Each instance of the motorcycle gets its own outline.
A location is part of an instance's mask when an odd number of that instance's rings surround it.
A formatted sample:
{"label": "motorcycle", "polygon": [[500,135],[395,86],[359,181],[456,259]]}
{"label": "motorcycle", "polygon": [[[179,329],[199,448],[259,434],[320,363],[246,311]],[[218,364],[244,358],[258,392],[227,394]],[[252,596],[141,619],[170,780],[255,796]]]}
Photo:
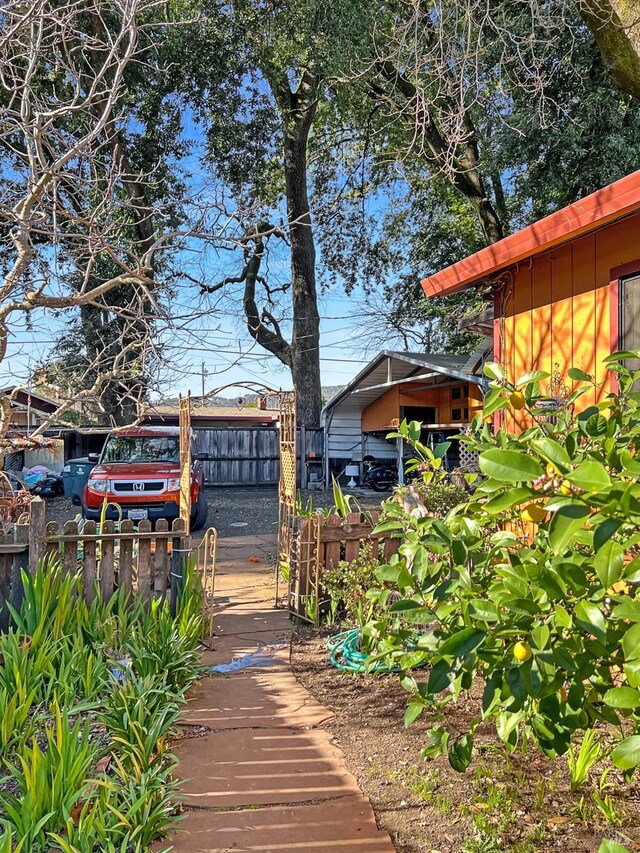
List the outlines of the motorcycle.
{"label": "motorcycle", "polygon": [[397,463],[393,460],[385,460],[365,459],[363,462],[364,471],[362,483],[363,486],[368,486],[377,492],[383,492],[390,491],[394,486],[398,484],[398,476]]}

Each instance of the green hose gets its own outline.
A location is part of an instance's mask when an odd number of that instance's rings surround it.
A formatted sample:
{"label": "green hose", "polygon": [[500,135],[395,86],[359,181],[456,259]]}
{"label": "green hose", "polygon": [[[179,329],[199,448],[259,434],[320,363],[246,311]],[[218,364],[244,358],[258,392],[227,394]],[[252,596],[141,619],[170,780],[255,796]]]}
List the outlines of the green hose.
{"label": "green hose", "polygon": [[328,640],[327,644],[330,654],[331,664],[336,668],[344,671],[382,673],[396,673],[401,671],[399,667],[390,667],[380,660],[369,667],[364,666],[369,656],[360,650],[360,629],[354,628],[335,635]]}

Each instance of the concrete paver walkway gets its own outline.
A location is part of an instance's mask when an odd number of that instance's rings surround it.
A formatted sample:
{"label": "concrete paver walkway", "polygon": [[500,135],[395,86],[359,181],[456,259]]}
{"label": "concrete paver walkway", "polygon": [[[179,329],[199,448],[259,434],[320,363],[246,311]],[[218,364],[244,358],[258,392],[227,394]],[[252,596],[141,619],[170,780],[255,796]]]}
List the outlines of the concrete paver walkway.
{"label": "concrete paver walkway", "polygon": [[[339,853],[395,853],[389,835],[377,827],[373,810],[345,765],[341,751],[331,744],[332,736],[320,726],[333,716],[296,681],[289,666],[290,623],[286,612],[273,610],[272,557],[275,550],[274,536],[230,538],[220,542],[216,588],[216,635],[213,651],[204,653],[203,663],[219,670],[201,682],[183,717],[185,724],[206,727],[206,735],[179,740],[174,750],[180,761],[178,772],[185,780],[182,796],[186,817],[171,841],[177,853],[223,853],[247,851],[298,853],[305,851],[335,851]],[[248,556],[259,556],[261,563],[252,565]]]}

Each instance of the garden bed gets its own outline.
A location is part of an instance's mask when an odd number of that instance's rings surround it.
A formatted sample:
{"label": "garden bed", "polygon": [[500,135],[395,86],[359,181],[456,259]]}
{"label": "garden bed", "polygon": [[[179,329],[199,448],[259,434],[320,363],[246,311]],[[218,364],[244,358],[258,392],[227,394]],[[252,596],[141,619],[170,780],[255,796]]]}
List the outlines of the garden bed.
{"label": "garden bed", "polygon": [[425,762],[419,756],[427,740],[426,729],[439,722],[452,731],[465,731],[470,719],[479,712],[479,685],[456,703],[446,706],[444,715],[425,714],[407,730],[402,723],[408,697],[396,676],[364,676],[339,672],[330,665],[326,646],[327,632],[300,628],[292,645],[292,663],[295,675],[310,692],[337,716],[324,727],[332,731],[364,793],[370,798],[380,825],[389,831],[399,853],[556,853],[597,853],[602,838],[618,838],[631,850],[640,850],[640,790],[636,784],[624,785],[617,770],[608,775],[609,789],[616,815],[623,821],[620,828],[607,824],[592,800],[592,790],[605,766],[596,765],[583,789],[572,794],[566,758],[551,761],[532,746],[528,754],[507,755],[492,726],[477,730],[480,748],[470,768],[463,775],[452,770],[446,756]]}
{"label": "garden bed", "polygon": [[[12,611],[15,628],[0,636],[0,816],[0,853],[48,853],[56,849],[68,853],[120,853],[125,850],[143,853],[169,832],[176,820],[178,783],[173,774],[176,763],[171,747],[173,738],[180,734],[177,722],[190,687],[202,674],[197,649],[201,624],[201,601],[188,576],[175,619],[164,602],[142,603],[120,590],[106,602],[97,594],[89,606],[82,597],[82,578],[63,573],[58,565],[42,564],[33,578],[24,574],[24,600],[18,612]],[[199,736],[197,729],[185,735]]]}

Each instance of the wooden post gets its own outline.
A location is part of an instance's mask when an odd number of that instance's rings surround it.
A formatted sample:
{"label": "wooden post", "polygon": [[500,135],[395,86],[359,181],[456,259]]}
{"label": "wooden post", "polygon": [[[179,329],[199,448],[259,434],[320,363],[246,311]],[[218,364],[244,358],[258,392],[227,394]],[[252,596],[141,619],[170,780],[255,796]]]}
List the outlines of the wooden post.
{"label": "wooden post", "polygon": [[24,595],[24,589],[22,579],[22,571],[28,571],[30,525],[28,522],[23,524],[19,523],[15,526],[14,533],[14,540],[16,545],[23,545],[25,549],[21,552],[16,554],[13,561],[12,578],[12,603],[16,610],[20,609]]}
{"label": "wooden post", "polygon": [[[83,539],[83,587],[84,597],[87,604],[91,604],[95,596],[95,587],[97,575],[96,550],[96,541],[89,539]],[[84,525],[83,532],[87,536],[95,536],[96,532],[96,522],[91,520],[87,520]]]}
{"label": "wooden post", "polygon": [[300,480],[302,489],[306,489],[308,485],[307,456],[307,439],[306,428],[303,424],[300,428]]}
{"label": "wooden post", "polygon": [[[9,612],[6,604],[10,600],[11,590],[10,590],[13,555],[10,553],[0,553],[0,631],[6,631],[9,624]],[[5,533],[0,536],[0,545],[4,546],[9,546],[13,545],[13,536],[7,533]],[[12,550],[8,547],[7,551]]]}
{"label": "wooden post", "polygon": [[[151,554],[151,539],[138,539],[137,583],[137,591],[138,597],[147,602],[151,596],[152,571]],[[150,533],[152,529],[151,523],[148,519],[140,522],[138,527],[139,533]]]}
{"label": "wooden post", "polygon": [[[64,574],[76,575],[78,565],[77,556],[77,543],[74,538],[70,541],[63,540],[63,556]],[[78,527],[77,522],[70,520],[64,523],[63,532],[63,536],[76,536],[78,533]]]}
{"label": "wooden post", "polygon": [[134,528],[133,520],[125,519],[120,523],[120,532],[122,535],[120,541],[120,557],[118,575],[118,588],[122,588],[126,591],[127,595],[131,595],[132,591],[133,567],[133,550]]}
{"label": "wooden post", "polygon": [[[356,559],[359,555],[360,543],[361,540],[359,536],[348,537],[348,531],[346,531],[345,558],[345,562],[350,562]],[[360,512],[352,512],[347,515],[345,526],[354,525],[360,525]]]}
{"label": "wooden post", "polygon": [[174,519],[172,527],[173,536],[172,541],[171,568],[171,591],[170,606],[171,614],[175,617],[177,610],[177,605],[184,583],[184,562],[186,557],[187,537],[184,523],[182,519]]}
{"label": "wooden post", "polygon": [[184,524],[184,529],[189,535],[191,515],[191,401],[190,394],[185,398],[180,397],[179,401],[180,459],[180,518]]}
{"label": "wooden post", "polygon": [[29,550],[28,567],[29,573],[33,576],[37,568],[39,561],[44,557],[45,551],[45,545],[44,541],[46,520],[46,515],[45,504],[42,498],[38,496],[31,501],[30,510],[29,541]]}
{"label": "wooden post", "polygon": [[[167,593],[167,586],[169,577],[168,544],[168,536],[159,536],[155,541],[154,569],[153,570],[153,592],[156,597],[164,599]],[[160,534],[164,534],[168,533],[169,527],[166,519],[159,519],[156,523],[156,532]]]}
{"label": "wooden post", "polygon": [[[101,547],[100,574],[100,593],[105,602],[113,595],[114,589],[114,540],[102,538],[100,543]],[[113,534],[115,531],[115,522],[112,520],[106,520],[102,526],[101,533],[108,534]]]}
{"label": "wooden post", "polygon": [[336,540],[330,541],[323,541],[324,537],[322,535],[329,528],[341,527],[341,520],[338,515],[332,514],[327,517],[324,523],[321,535],[321,541],[324,552],[324,560],[321,560],[320,565],[321,569],[327,568],[328,569],[337,567],[340,561],[341,548],[340,541]]}

